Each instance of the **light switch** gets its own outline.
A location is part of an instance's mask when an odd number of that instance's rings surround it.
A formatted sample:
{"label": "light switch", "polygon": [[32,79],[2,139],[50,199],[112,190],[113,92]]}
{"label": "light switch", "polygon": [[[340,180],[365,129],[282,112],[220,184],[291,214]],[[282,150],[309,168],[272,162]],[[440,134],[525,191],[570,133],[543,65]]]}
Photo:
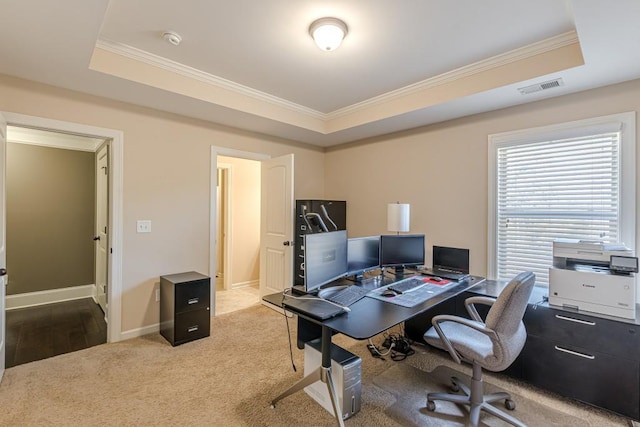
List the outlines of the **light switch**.
{"label": "light switch", "polygon": [[151,231],[151,221],[149,220],[137,220],[136,229],[138,234],[139,233],[150,233]]}

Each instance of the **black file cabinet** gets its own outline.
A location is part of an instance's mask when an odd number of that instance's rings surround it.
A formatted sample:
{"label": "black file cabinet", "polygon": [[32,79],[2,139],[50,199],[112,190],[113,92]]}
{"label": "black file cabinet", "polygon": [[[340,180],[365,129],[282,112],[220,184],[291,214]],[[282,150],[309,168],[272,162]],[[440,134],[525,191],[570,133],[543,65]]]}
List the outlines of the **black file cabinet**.
{"label": "black file cabinet", "polygon": [[205,337],[210,336],[210,278],[197,272],[184,272],[160,277],[160,334],[174,346]]}

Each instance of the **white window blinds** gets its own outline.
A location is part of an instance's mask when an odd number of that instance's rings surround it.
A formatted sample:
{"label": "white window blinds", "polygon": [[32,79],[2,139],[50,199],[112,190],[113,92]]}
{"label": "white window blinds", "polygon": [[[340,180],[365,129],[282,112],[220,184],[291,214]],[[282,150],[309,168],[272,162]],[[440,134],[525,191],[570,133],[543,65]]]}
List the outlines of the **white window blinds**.
{"label": "white window blinds", "polygon": [[552,241],[557,238],[571,238],[615,243],[620,241],[620,132],[609,132],[591,135],[537,142],[516,143],[497,147],[496,156],[496,211],[495,272],[498,280],[508,280],[524,270],[536,273],[536,285],[548,285],[548,269],[552,264]]}

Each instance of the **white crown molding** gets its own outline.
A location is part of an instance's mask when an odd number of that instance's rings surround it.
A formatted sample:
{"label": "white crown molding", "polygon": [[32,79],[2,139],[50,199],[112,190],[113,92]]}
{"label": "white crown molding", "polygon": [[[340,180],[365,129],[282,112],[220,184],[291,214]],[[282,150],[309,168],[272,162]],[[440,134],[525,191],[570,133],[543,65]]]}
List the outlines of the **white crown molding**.
{"label": "white crown molding", "polygon": [[580,43],[576,31],[570,31],[502,54],[500,54],[438,75],[371,98],[361,102],[335,110],[326,114],[318,111],[254,89],[159,56],[128,45],[103,38],[98,39],[96,47],[115,54],[156,67],[223,89],[286,109],[323,122],[328,126],[333,120],[345,118],[356,113],[365,113],[369,110],[377,108],[411,95],[422,93],[442,85],[454,83],[484,72],[495,69],[549,52]]}
{"label": "white crown molding", "polygon": [[131,46],[104,38],[99,38],[95,47],[150,65],[217,87],[221,88],[293,111],[321,120],[326,120],[326,114],[322,113],[318,111],[254,89],[185,65]]}
{"label": "white crown molding", "polygon": [[421,81],[343,108],[339,109],[327,114],[327,119],[331,120],[373,107],[381,105],[405,96],[459,80],[489,70],[497,68],[528,58],[580,42],[579,41],[576,31],[570,31],[514,50],[485,59]]}

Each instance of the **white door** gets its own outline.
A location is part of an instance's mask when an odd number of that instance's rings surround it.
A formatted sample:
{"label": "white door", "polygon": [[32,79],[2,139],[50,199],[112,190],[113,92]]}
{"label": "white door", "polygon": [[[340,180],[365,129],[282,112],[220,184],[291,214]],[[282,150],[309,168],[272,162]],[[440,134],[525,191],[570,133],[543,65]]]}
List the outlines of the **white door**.
{"label": "white door", "polygon": [[107,321],[107,302],[108,246],[108,203],[109,143],[106,143],[101,146],[96,154],[96,231],[94,240],[96,240],[95,251],[96,267],[95,271],[96,295],[96,299],[103,312]]}
{"label": "white door", "polygon": [[6,248],[5,244],[6,240],[5,234],[6,226],[6,219],[5,215],[6,211],[5,204],[6,199],[5,194],[6,160],[6,121],[0,113],[0,380],[2,379],[5,369],[5,342],[6,330],[5,303],[6,269]]}
{"label": "white door", "polygon": [[294,205],[293,201],[294,163],[294,154],[262,161],[261,177],[261,229],[260,272],[260,296],[278,292],[292,285],[293,271],[293,249],[291,245],[293,238]]}

